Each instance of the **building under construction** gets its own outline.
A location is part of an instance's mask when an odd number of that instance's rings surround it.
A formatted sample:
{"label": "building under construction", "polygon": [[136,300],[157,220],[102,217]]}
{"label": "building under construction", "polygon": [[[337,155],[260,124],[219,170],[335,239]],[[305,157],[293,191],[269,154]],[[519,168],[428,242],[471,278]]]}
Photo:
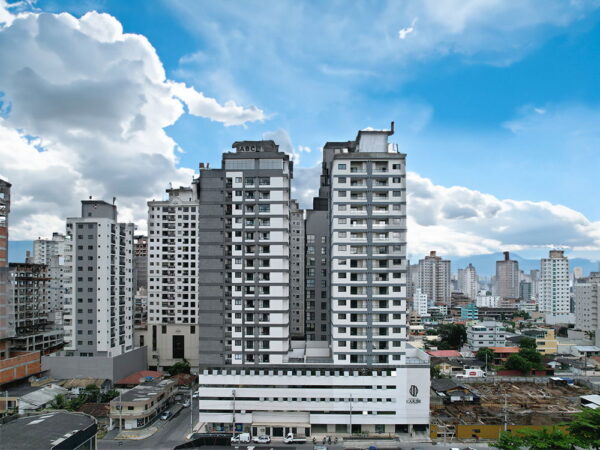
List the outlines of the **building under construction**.
{"label": "building under construction", "polygon": [[547,383],[543,382],[506,382],[464,383],[460,387],[472,391],[476,400],[471,402],[461,401],[452,402],[441,401],[437,393],[432,393],[431,410],[431,438],[436,439],[452,438],[463,439],[497,439],[501,431],[557,425],[567,421],[576,413],[581,410],[580,396],[591,392],[588,388],[574,385]]}

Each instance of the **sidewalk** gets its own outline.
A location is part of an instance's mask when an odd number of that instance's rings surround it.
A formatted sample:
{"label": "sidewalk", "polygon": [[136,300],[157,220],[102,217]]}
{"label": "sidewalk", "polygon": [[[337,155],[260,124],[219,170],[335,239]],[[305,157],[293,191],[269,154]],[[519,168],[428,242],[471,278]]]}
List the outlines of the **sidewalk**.
{"label": "sidewalk", "polygon": [[147,428],[135,430],[124,430],[117,434],[117,436],[113,439],[120,440],[142,440],[148,438],[154,434],[158,431],[158,427],[152,426]]}

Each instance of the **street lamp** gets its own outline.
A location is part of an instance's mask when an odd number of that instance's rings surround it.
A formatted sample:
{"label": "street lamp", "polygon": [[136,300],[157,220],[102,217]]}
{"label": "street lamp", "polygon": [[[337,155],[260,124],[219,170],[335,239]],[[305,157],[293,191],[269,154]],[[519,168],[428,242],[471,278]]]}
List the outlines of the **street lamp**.
{"label": "street lamp", "polygon": [[236,411],[235,410],[235,398],[236,392],[234,388],[232,391],[233,400],[232,419],[232,425],[233,429],[232,429],[234,436],[235,434],[235,427],[236,423],[235,416]]}

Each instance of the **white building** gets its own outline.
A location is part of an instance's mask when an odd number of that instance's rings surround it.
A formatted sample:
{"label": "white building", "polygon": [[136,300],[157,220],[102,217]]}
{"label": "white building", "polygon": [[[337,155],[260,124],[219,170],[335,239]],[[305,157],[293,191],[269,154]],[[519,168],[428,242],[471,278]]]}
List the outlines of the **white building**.
{"label": "white building", "polygon": [[467,328],[467,343],[470,348],[476,351],[483,347],[502,347],[506,345],[506,331],[504,331],[502,323],[493,321],[484,321]]}
{"label": "white building", "polygon": [[66,236],[60,233],[52,233],[52,239],[45,239],[39,238],[33,241],[33,264],[44,264],[49,266],[53,263],[53,258],[58,257],[63,258],[65,254],[65,245],[67,245]]}
{"label": "white building", "polygon": [[479,290],[479,282],[477,273],[475,267],[470,263],[466,268],[458,270],[458,282],[459,290],[467,297],[473,300],[475,299]]}
{"label": "white building", "polygon": [[203,369],[199,375],[200,412],[198,421],[206,423],[206,431],[230,431],[234,425],[237,431],[247,431],[254,435],[267,434],[274,437],[283,437],[290,431],[300,436],[311,436],[316,434],[341,435],[352,433],[410,436],[416,433],[426,439],[429,420],[429,369],[426,353],[408,346],[406,356],[406,364],[395,367],[357,367],[337,365],[323,366],[308,365],[270,366],[242,369],[233,367],[220,369]]}
{"label": "white building", "polygon": [[477,294],[476,299],[476,307],[492,307],[494,308],[500,306],[500,297],[498,296],[488,295],[486,291],[481,291]]}
{"label": "white building", "polygon": [[[206,431],[242,431],[279,437],[291,432],[298,435],[363,433],[409,435],[422,432],[425,439],[429,421],[429,360],[426,354],[407,345],[406,290],[406,203],[405,156],[388,142],[389,130],[361,130],[354,141],[326,143],[323,150],[323,170],[317,203],[320,211],[328,212],[329,224],[323,223],[326,234],[320,241],[329,244],[310,247],[316,237],[307,231],[307,259],[320,257],[320,303],[330,307],[330,328],[330,341],[298,341],[290,339],[290,258],[290,236],[289,185],[293,166],[272,141],[246,141],[234,143],[237,153],[225,153],[222,171],[200,170],[201,205],[218,218],[215,196],[223,191],[225,229],[231,236],[214,233],[205,237],[207,243],[201,249],[199,260],[207,269],[200,282],[206,307],[213,304],[215,330],[201,337],[201,362],[199,370],[200,418]],[[202,217],[199,229],[212,233],[217,221]],[[231,268],[218,266],[222,251],[231,252]],[[229,189],[218,189],[216,178],[224,180]],[[226,317],[219,307],[224,301]]]}
{"label": "white building", "polygon": [[167,188],[168,199],[148,201],[148,225],[147,252],[148,256],[147,327],[145,332],[136,329],[136,334],[142,334],[139,345],[146,345],[148,349],[148,361],[150,366],[159,370],[186,358],[193,367],[197,366],[199,352],[197,326],[199,308],[198,299],[198,255],[197,251],[198,215],[198,200],[195,185],[189,187]]}
{"label": "white building", "polygon": [[442,259],[441,257],[437,256],[435,251],[431,251],[429,255],[419,261],[418,266],[418,278],[417,287],[428,296],[429,300],[435,304],[439,303],[449,305],[451,297],[451,261]]}
{"label": "white building", "polygon": [[77,218],[68,218],[66,228],[69,239],[65,249],[65,291],[64,314],[65,346],[66,356],[80,356],[87,357],[102,356],[113,357],[127,352],[133,349],[133,331],[132,308],[133,303],[132,276],[133,224],[117,222],[117,206],[95,200],[84,200],[82,204],[82,216]]}
{"label": "white building", "polygon": [[554,316],[554,317],[567,315],[571,312],[569,276],[570,275],[568,258],[564,256],[564,252],[559,250],[550,250],[548,258],[541,258],[541,264],[539,288],[538,311],[547,313],[547,316]]}
{"label": "white building", "polygon": [[420,289],[416,289],[413,298],[413,309],[422,317],[429,316],[428,312],[429,304],[427,294],[422,293]]}
{"label": "white building", "polygon": [[402,364],[406,338],[406,184],[405,155],[398,152],[395,146],[388,144],[388,137],[393,131],[361,130],[353,143],[327,143],[323,151],[333,153],[330,174],[331,193],[329,200],[331,239],[331,295],[332,351],[335,364]]}
{"label": "white building", "polygon": [[573,287],[573,291],[575,308],[575,328],[587,332],[596,332],[597,337],[600,330],[600,272],[592,272],[588,278],[579,278]]}

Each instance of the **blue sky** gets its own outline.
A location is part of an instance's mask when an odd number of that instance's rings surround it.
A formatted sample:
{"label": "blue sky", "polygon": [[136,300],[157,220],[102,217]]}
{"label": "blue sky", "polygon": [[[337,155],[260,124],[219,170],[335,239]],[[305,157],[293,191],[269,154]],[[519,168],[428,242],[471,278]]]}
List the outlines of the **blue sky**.
{"label": "blue sky", "polygon": [[[282,147],[296,154],[298,171],[297,194],[307,205],[320,163],[319,148],[328,140],[351,140],[359,128],[386,128],[392,119],[397,123],[394,139],[407,155],[415,191],[428,193],[413,198],[414,254],[420,254],[434,246],[451,254],[485,253],[508,248],[530,254],[545,252],[549,246],[565,246],[576,255],[596,259],[600,256],[600,203],[592,200],[600,193],[600,95],[599,86],[600,14],[597,2],[531,1],[510,2],[480,1],[380,1],[346,2],[238,1],[222,2],[189,0],[135,1],[40,1],[30,9],[34,14],[68,12],[77,18],[92,10],[109,14],[122,24],[123,32],[145,35],[163,65],[167,80],[183,83],[224,106],[229,100],[242,107],[250,118],[234,126],[221,116],[194,112],[190,102],[184,101],[185,112],[161,127],[174,144],[175,169],[196,168],[200,160],[218,166],[221,154],[237,139],[276,138]],[[489,207],[495,212],[476,218],[447,212],[475,204],[480,211]],[[60,140],[56,132],[34,126],[30,133],[48,143]],[[30,121],[7,114],[6,123],[25,133]],[[19,108],[14,87],[3,89],[1,74],[0,87],[14,109]],[[143,198],[142,193],[131,196],[122,175],[116,182],[123,183],[121,197]],[[16,235],[23,237],[42,232],[32,225]],[[135,206],[129,205],[133,219],[139,221]],[[455,205],[458,196],[467,204]],[[261,117],[247,109],[255,107]]]}

